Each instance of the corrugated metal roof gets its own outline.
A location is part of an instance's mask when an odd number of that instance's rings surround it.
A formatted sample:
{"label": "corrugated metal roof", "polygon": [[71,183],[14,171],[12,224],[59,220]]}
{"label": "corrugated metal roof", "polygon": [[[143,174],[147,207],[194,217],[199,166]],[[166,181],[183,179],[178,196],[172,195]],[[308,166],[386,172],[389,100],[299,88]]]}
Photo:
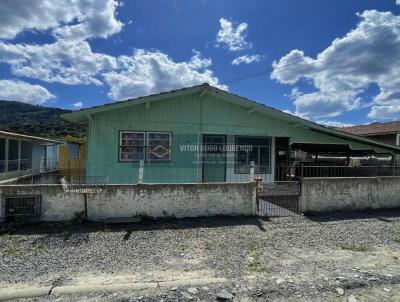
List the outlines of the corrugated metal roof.
{"label": "corrugated metal roof", "polygon": [[22,139],[33,140],[37,141],[53,143],[58,144],[62,144],[62,142],[56,140],[39,137],[35,136],[31,136],[22,134],[4,131],[0,130],[0,136],[8,137],[13,138]]}
{"label": "corrugated metal roof", "polygon": [[68,116],[68,115],[84,111],[86,111],[98,108],[110,106],[113,106],[117,104],[121,104],[129,102],[132,102],[151,97],[153,97],[171,94],[171,93],[182,92],[186,91],[191,90],[194,88],[207,87],[212,87],[207,83],[203,83],[203,84],[177,89],[172,90],[168,91],[163,91],[159,93],[152,94],[135,98],[119,101],[111,103],[106,103],[101,105],[95,106],[88,108],[81,108],[83,109],[76,110],[71,113],[67,113],[62,115],[63,116]]}
{"label": "corrugated metal roof", "polygon": [[177,94],[184,92],[204,91],[206,89],[211,92],[221,95],[229,96],[236,100],[243,105],[249,108],[256,108],[262,112],[271,114],[272,113],[280,118],[289,120],[292,122],[301,124],[315,131],[335,136],[341,137],[346,139],[363,143],[400,152],[400,147],[383,143],[356,135],[355,134],[326,127],[316,123],[282,111],[266,105],[230,92],[209,85],[208,83],[203,84],[170,91],[126,100],[83,109],[69,113],[61,115],[62,118],[74,123],[78,123],[78,120],[86,120],[86,123],[90,118],[90,114],[102,111],[106,111],[124,107],[125,106],[133,105],[155,100],[161,100],[165,96]]}

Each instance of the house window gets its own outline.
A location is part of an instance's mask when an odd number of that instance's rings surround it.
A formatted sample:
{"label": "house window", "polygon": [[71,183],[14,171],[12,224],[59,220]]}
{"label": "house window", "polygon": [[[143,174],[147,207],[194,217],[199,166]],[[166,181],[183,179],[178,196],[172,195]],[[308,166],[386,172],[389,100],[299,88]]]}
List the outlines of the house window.
{"label": "house window", "polygon": [[236,144],[238,147],[236,152],[235,161],[235,173],[239,174],[244,173],[250,173],[250,162],[254,160],[255,166],[255,173],[264,174],[270,174],[270,157],[271,153],[270,142],[270,137],[260,137],[242,136],[238,136],[236,139]]}
{"label": "house window", "polygon": [[79,152],[80,146],[78,144],[72,143],[68,143],[68,147],[69,155],[70,158],[79,158]]}
{"label": "house window", "polygon": [[120,161],[138,161],[144,159],[145,151],[145,132],[135,132],[121,131],[120,134],[119,153],[119,157]]}
{"label": "house window", "polygon": [[171,160],[171,133],[167,132],[147,132],[147,161],[167,161]]}
{"label": "house window", "polygon": [[171,161],[171,132],[142,132],[120,131],[119,156],[120,161],[138,161],[142,160],[153,161]]}

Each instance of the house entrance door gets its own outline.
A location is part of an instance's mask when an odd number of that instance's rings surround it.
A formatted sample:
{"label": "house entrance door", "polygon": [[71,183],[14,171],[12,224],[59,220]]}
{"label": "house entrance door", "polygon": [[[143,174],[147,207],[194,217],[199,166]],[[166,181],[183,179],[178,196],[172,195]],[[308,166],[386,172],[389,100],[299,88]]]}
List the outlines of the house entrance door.
{"label": "house entrance door", "polygon": [[202,165],[202,182],[225,182],[226,178],[226,149],[225,151],[226,140],[227,140],[225,135],[205,134],[203,136]]}

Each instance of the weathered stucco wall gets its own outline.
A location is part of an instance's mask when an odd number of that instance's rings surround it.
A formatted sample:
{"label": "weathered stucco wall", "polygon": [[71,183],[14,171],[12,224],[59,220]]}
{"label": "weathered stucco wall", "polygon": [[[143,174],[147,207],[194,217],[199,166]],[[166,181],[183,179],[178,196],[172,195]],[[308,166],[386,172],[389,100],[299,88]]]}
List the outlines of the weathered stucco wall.
{"label": "weathered stucco wall", "polygon": [[306,178],[302,180],[301,203],[301,209],[305,212],[309,211],[320,212],[325,212],[339,210],[357,210],[368,209],[391,208],[400,207],[400,177],[371,177],[369,178]]}
{"label": "weathered stucco wall", "polygon": [[[44,221],[67,221],[74,217],[75,213],[83,212],[84,208],[83,196],[75,194],[73,195],[64,193],[61,185],[5,185],[0,187],[0,196],[15,195],[24,195],[41,194],[41,215],[40,219]],[[1,198],[1,211],[2,213],[0,219],[4,218],[4,208],[5,210],[4,198]]]}
{"label": "weathered stucco wall", "polygon": [[[143,215],[156,218],[161,217],[195,217],[219,215],[254,215],[256,203],[255,184],[251,183],[223,183],[219,184],[153,184],[131,185],[110,185],[100,194],[88,195],[88,219],[94,221],[100,221],[108,218],[121,217],[130,217],[138,215]],[[42,194],[41,221],[63,221],[70,220],[75,214],[84,211],[84,199],[83,194],[65,193],[60,185],[36,185],[30,186],[11,185],[0,187],[0,195],[21,194]],[[0,219],[4,216],[4,203],[2,199]]]}

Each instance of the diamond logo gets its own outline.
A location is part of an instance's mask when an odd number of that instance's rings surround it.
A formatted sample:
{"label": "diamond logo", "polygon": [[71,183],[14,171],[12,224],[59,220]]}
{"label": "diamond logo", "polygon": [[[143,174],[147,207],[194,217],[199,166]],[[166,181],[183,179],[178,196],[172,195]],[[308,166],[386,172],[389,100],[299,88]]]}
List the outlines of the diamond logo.
{"label": "diamond logo", "polygon": [[157,146],[151,150],[151,153],[157,157],[157,158],[161,158],[164,157],[164,156],[169,154],[169,152],[168,148],[165,147],[161,145],[159,145]]}

